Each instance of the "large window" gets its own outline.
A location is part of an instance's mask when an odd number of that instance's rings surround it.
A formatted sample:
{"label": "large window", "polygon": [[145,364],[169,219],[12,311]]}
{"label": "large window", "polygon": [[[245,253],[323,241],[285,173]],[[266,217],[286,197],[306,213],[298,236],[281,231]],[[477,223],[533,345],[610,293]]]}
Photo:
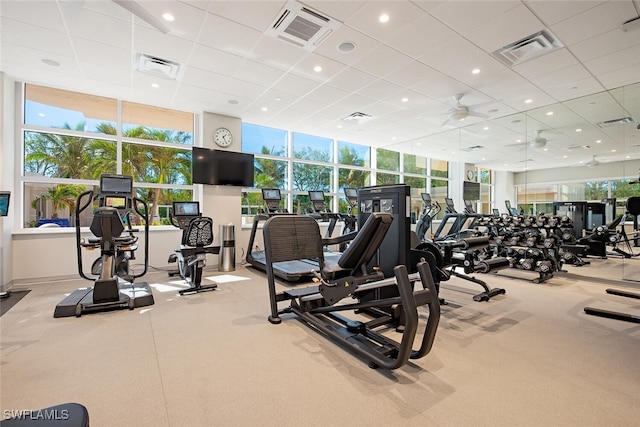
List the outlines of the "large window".
{"label": "large window", "polygon": [[[63,227],[72,226],[77,196],[88,189],[97,191],[100,175],[107,173],[120,173],[134,176],[134,196],[148,203],[152,224],[168,224],[168,208],[174,200],[192,200],[191,171],[191,148],[194,134],[192,114],[90,95],[32,85],[25,85],[24,98],[22,191],[24,211],[23,226],[29,228],[52,224]],[[122,121],[116,120],[120,114]]]}

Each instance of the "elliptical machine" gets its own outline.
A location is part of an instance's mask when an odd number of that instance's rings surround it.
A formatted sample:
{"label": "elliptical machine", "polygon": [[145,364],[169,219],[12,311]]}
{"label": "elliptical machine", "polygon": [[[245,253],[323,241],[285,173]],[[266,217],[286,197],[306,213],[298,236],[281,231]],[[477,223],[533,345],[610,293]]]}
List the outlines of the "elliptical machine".
{"label": "elliptical machine", "polygon": [[209,217],[203,217],[199,209],[199,202],[195,201],[185,202],[177,202],[173,201],[173,212],[170,218],[172,225],[182,230],[181,246],[175,252],[169,256],[168,263],[177,262],[178,267],[177,271],[170,271],[168,275],[172,276],[177,274],[188,283],[190,288],[179,290],[180,295],[213,290],[217,288],[217,284],[202,285],[202,272],[206,262],[206,253],[219,254],[221,246],[211,246],[214,240],[213,229],[213,220]]}
{"label": "elliptical machine", "polygon": [[423,211],[416,225],[416,234],[421,242],[432,241],[426,235],[432,226],[433,220],[441,210],[441,208],[438,202],[433,203],[429,193],[421,193],[423,204]]}
{"label": "elliptical machine", "polygon": [[[131,176],[110,174],[105,174],[100,177],[100,193],[94,197],[93,189],[79,195],[76,203],[75,220],[77,255],[79,276],[94,283],[93,288],[80,288],[73,292],[57,305],[54,314],[54,318],[75,316],[80,317],[83,313],[125,308],[132,309],[155,304],[150,286],[145,282],[134,283],[135,279],[145,275],[148,267],[149,216],[147,203],[133,196],[133,180]],[[138,238],[133,234],[139,230],[131,227],[133,211],[144,220],[144,265],[142,273],[134,274],[130,268],[130,260],[135,259]],[[81,237],[80,222],[80,214],[90,206],[97,200],[98,206],[94,213],[89,231],[96,237],[90,237],[86,240]],[[83,268],[82,248],[91,249],[100,249],[100,257],[94,261],[91,270],[92,277],[85,274]],[[139,203],[145,208],[140,210]]]}

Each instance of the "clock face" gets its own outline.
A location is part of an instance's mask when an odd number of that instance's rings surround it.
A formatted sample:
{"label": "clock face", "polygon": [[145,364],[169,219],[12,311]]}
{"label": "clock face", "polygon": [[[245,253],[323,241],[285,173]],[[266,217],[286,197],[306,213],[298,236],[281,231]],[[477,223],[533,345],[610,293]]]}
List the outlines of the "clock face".
{"label": "clock face", "polygon": [[468,170],[467,173],[467,179],[470,180],[474,180],[475,176],[475,174],[473,170]]}
{"label": "clock face", "polygon": [[218,128],[213,135],[214,142],[218,145],[222,147],[226,147],[231,145],[233,141],[233,137],[231,132],[225,128]]}

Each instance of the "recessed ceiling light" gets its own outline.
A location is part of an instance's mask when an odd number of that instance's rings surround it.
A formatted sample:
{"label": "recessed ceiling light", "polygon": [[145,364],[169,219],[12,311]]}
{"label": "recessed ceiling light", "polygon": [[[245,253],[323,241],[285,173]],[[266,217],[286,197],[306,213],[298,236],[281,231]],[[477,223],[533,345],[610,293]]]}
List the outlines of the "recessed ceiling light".
{"label": "recessed ceiling light", "polygon": [[548,116],[552,116],[554,114],[553,111],[550,111],[545,114]]}
{"label": "recessed ceiling light", "polygon": [[275,100],[279,102],[280,100],[281,102],[281,97],[276,97]]}
{"label": "recessed ceiling light", "polygon": [[482,129],[486,131],[490,129],[488,126],[486,126]]}
{"label": "recessed ceiling light", "polygon": [[474,74],[479,74],[481,70],[478,68],[476,68],[471,71],[473,75]]}
{"label": "recessed ceiling light", "polygon": [[417,146],[421,146],[423,144],[421,142],[417,142],[416,144]]}
{"label": "recessed ceiling light", "polygon": [[159,88],[159,84],[155,83],[153,83],[150,85],[154,88]]}
{"label": "recessed ceiling light", "polygon": [[517,143],[521,143],[523,141],[521,139],[517,139],[516,141]]}
{"label": "recessed ceiling light", "polygon": [[578,128],[574,131],[579,132],[583,131],[582,130],[581,128]]}
{"label": "recessed ceiling light", "polygon": [[336,126],[338,127],[337,128],[341,129],[341,128],[344,126],[340,124]]}
{"label": "recessed ceiling light", "polygon": [[408,102],[408,98],[406,97],[405,97],[400,100],[403,102]]}
{"label": "recessed ceiling light", "polygon": [[172,22],[176,19],[175,18],[171,13],[167,12],[168,13],[164,13],[162,16],[165,21]]}
{"label": "recessed ceiling light", "polygon": [[337,46],[337,50],[343,53],[347,53],[351,52],[356,49],[356,45],[354,42],[348,41],[346,42],[341,43]]}
{"label": "recessed ceiling light", "polygon": [[563,158],[567,158],[569,156],[565,155],[564,154]]}
{"label": "recessed ceiling light", "polygon": [[532,99],[527,99],[523,102],[525,102],[525,104],[529,104],[533,102]]}
{"label": "recessed ceiling light", "polygon": [[616,149],[612,149],[611,152],[616,152],[617,150]]}
{"label": "recessed ceiling light", "polygon": [[267,107],[262,107],[261,110],[265,112],[269,110],[268,109]]}
{"label": "recessed ceiling light", "polygon": [[395,141],[397,139],[394,135],[394,137],[391,137],[391,140]]}
{"label": "recessed ceiling light", "polygon": [[383,14],[379,16],[379,22],[384,23],[388,22],[390,18],[389,19],[389,15],[385,14]]}
{"label": "recessed ceiling light", "polygon": [[61,64],[54,60],[46,58],[45,58],[41,60],[44,64],[56,67],[61,66],[59,65]]}
{"label": "recessed ceiling light", "polygon": [[597,142],[598,144],[602,142],[602,140],[596,140],[596,144]]}
{"label": "recessed ceiling light", "polygon": [[320,72],[322,71],[322,67],[318,65],[317,65],[312,69],[316,72]]}

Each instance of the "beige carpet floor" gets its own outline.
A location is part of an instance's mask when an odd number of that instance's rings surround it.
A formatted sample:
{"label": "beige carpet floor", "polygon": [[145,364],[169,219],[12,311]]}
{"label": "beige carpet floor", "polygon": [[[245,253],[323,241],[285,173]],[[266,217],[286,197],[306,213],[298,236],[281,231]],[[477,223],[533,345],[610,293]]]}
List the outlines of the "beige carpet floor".
{"label": "beige carpet floor", "polygon": [[53,318],[54,307],[69,292],[88,283],[78,280],[20,285],[32,291],[0,318],[0,411],[35,409],[64,402],[80,402],[88,408],[92,426],[501,426],[625,426],[640,425],[640,325],[585,315],[582,307],[591,305],[640,314],[640,301],[606,295],[606,287],[640,290],[640,283],[618,282],[624,268],[640,269],[640,258],[623,261],[611,258],[578,268],[572,267],[539,285],[531,282],[535,274],[506,269],[496,275],[479,275],[493,287],[506,288],[506,293],[487,302],[474,302],[471,296],[481,290],[477,285],[455,278],[443,283],[441,294],[446,300],[432,353],[395,371],[376,370],[288,315],[280,325],[270,325],[266,279],[263,273],[239,266],[233,273],[204,272],[221,281],[216,291],[178,297],[175,282],[163,272],[149,273],[144,279],[154,286],[155,305],[149,307],[85,315],[80,318]]}

